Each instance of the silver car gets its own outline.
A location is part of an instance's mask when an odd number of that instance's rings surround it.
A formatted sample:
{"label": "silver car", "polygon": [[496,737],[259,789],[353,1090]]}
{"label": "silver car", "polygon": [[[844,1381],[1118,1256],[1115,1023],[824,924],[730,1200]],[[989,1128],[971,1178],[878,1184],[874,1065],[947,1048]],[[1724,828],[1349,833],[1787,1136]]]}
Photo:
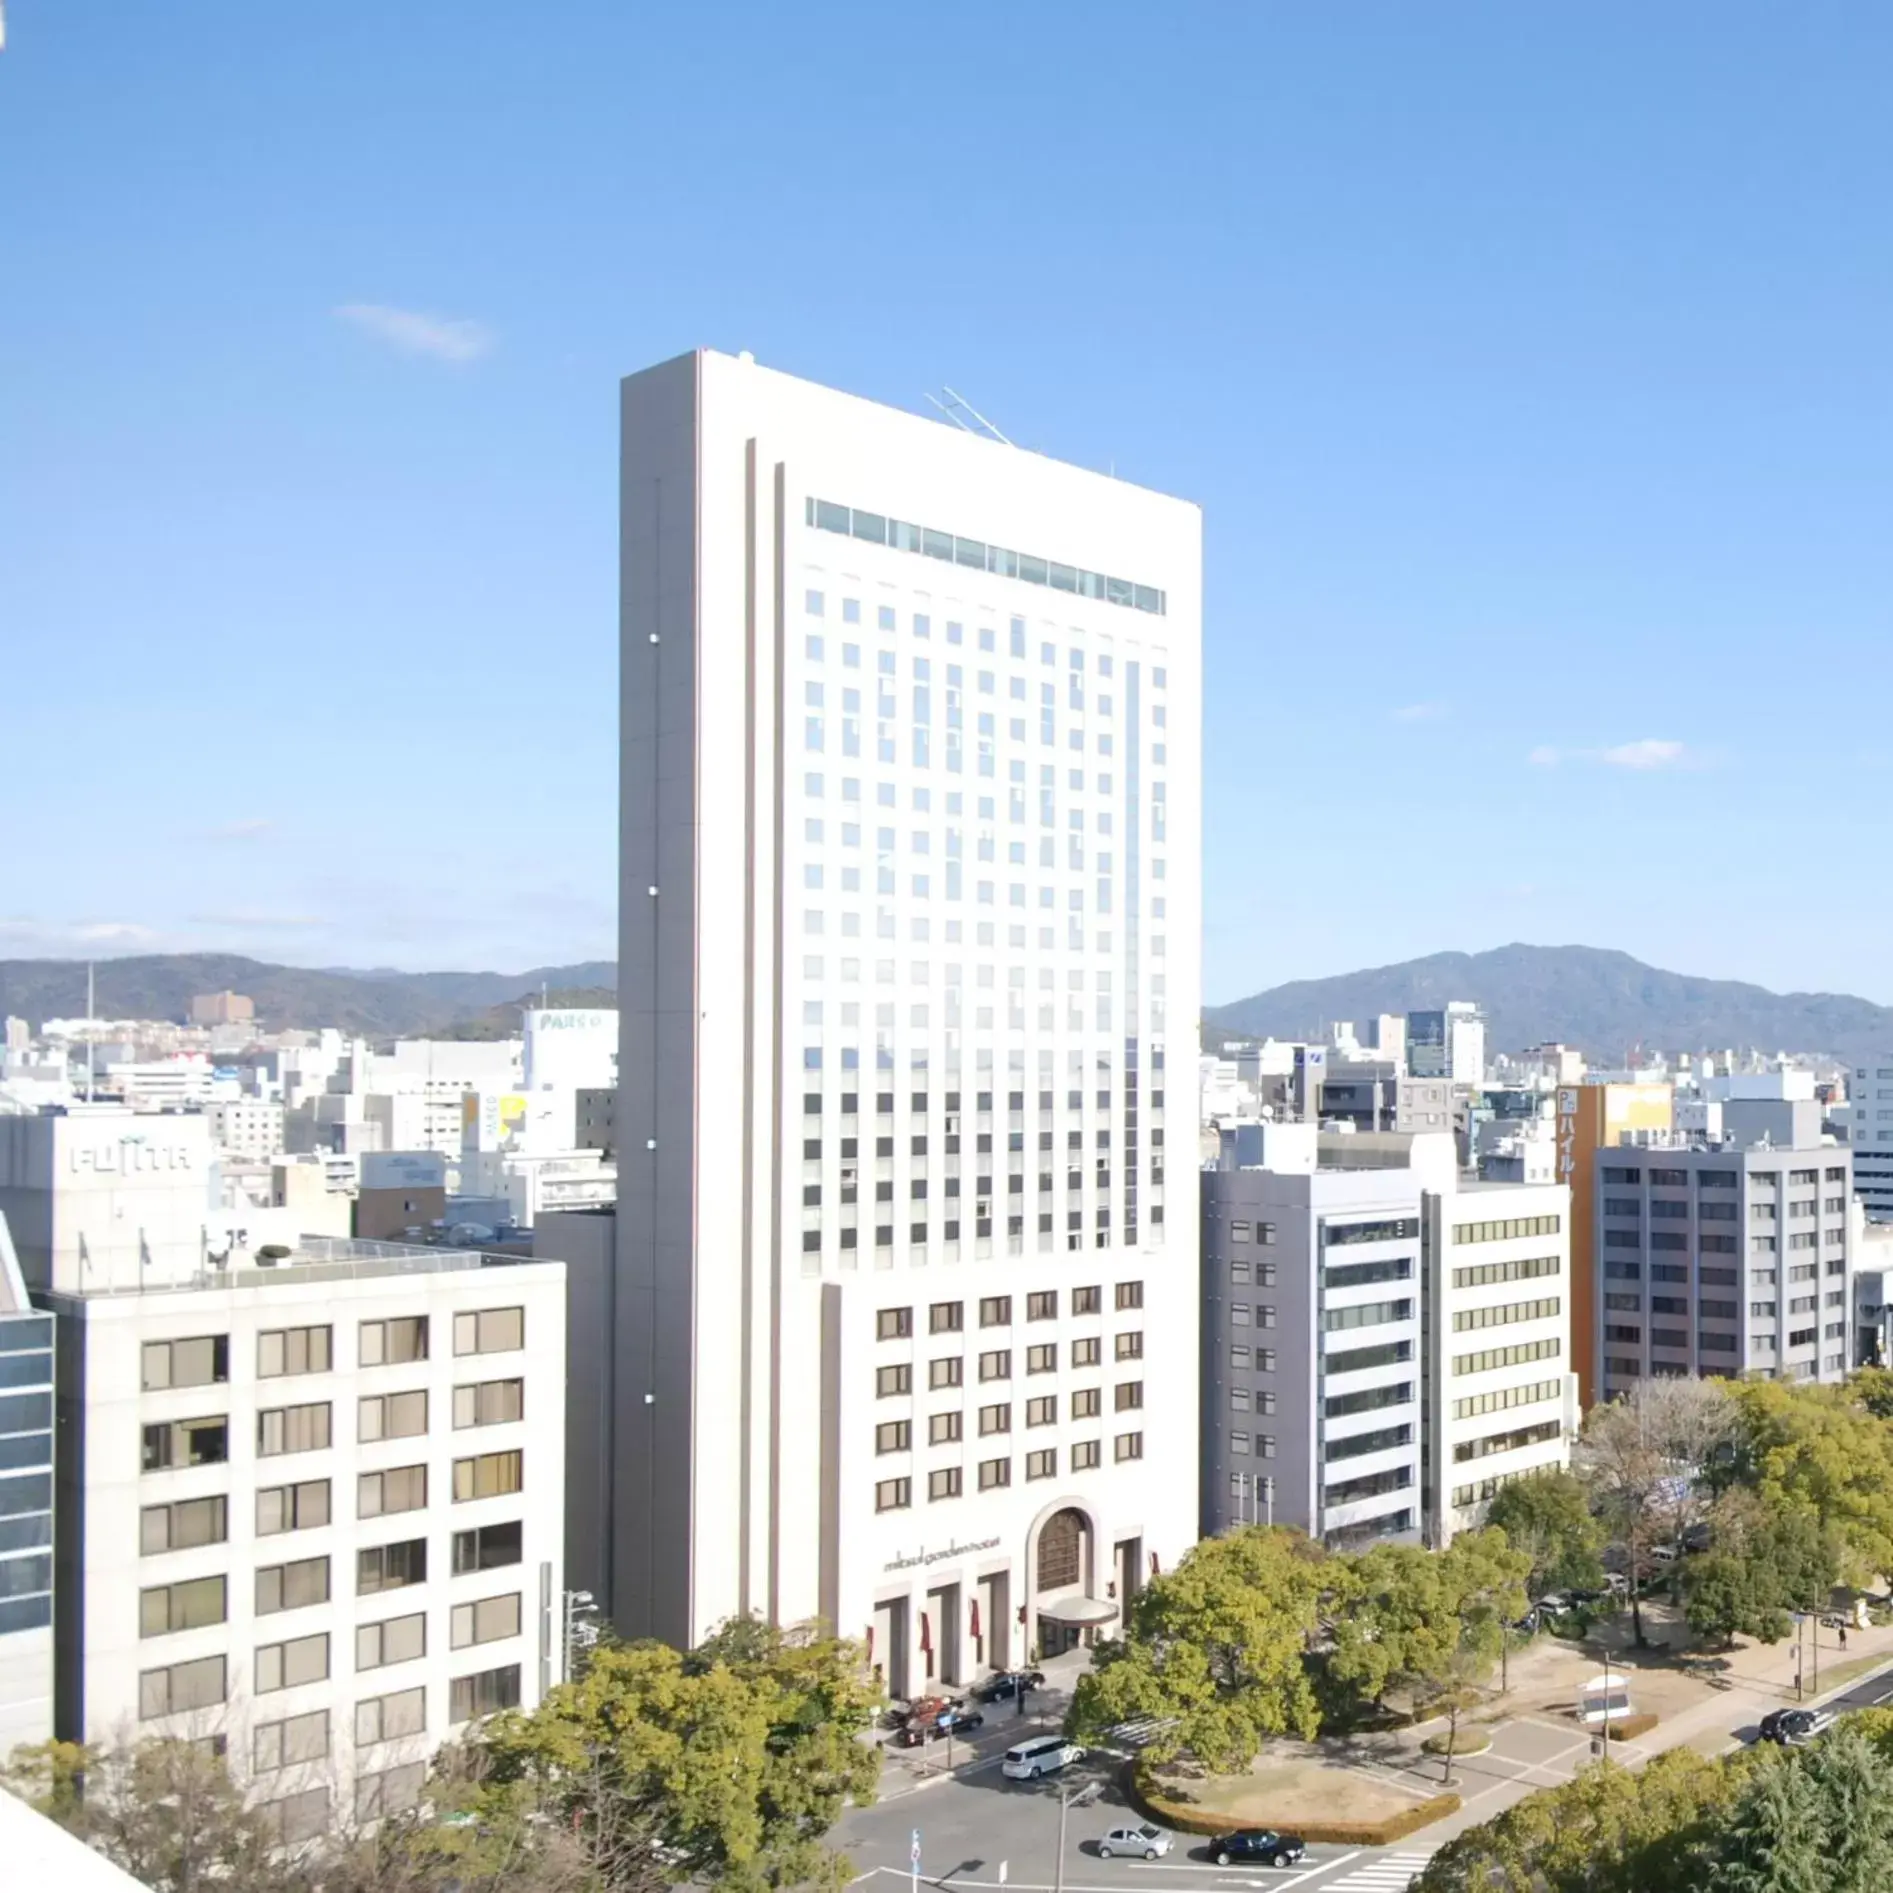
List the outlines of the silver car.
{"label": "silver car", "polygon": [[1098,1851],[1101,1858],[1111,1858],[1119,1854],[1155,1860],[1171,1850],[1173,1844],[1172,1835],[1148,1823],[1112,1828],[1099,1842]]}

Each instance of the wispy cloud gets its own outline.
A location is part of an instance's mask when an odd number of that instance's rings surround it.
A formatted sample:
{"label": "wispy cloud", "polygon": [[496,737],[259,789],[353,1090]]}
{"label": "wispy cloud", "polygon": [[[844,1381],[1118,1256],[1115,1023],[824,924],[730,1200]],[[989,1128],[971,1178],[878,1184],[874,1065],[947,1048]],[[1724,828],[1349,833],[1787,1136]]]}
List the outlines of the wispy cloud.
{"label": "wispy cloud", "polygon": [[1393,720],[1409,723],[1436,720],[1447,715],[1449,706],[1442,702],[1427,701],[1410,704],[1396,708],[1391,713]]}
{"label": "wispy cloud", "polygon": [[1667,739],[1644,738],[1605,749],[1598,759],[1608,766],[1641,771],[1664,769],[1679,766],[1688,759],[1689,752],[1683,742]]}
{"label": "wispy cloud", "polygon": [[271,830],[274,826],[273,819],[262,817],[235,819],[215,826],[208,832],[212,839],[238,840],[255,838]]}
{"label": "wispy cloud", "polygon": [[149,943],[158,937],[155,930],[141,924],[127,921],[98,921],[79,923],[70,929],[72,938],[82,944],[103,945],[113,944],[117,945]]}
{"label": "wispy cloud", "polygon": [[497,337],[488,327],[472,319],[444,317],[382,305],[353,303],[335,308],[335,317],[405,353],[421,355],[459,366],[479,359],[492,351]]}
{"label": "wispy cloud", "polygon": [[1561,748],[1550,745],[1538,745],[1528,753],[1527,762],[1539,768],[1554,768],[1568,763],[1593,764],[1639,772],[1646,772],[1693,767],[1700,763],[1700,756],[1683,742],[1672,739],[1644,738],[1604,748]]}

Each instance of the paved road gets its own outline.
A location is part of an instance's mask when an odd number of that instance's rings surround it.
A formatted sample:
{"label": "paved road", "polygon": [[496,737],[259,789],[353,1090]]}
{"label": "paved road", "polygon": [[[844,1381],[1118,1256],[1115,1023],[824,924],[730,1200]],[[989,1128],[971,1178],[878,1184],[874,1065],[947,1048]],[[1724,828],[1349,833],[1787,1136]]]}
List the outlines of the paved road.
{"label": "paved road", "polygon": [[[866,1893],[909,1893],[895,1879],[947,1893],[1118,1893],[1236,1893],[1295,1887],[1314,1893],[1402,1893],[1437,1848],[1461,1828],[1492,1817],[1523,1794],[1567,1780],[1590,1759],[1589,1738],[1569,1725],[1524,1712],[1495,1727],[1491,1753],[1458,1761],[1455,1788],[1466,1804],[1461,1814],[1387,1850],[1313,1846],[1296,1868],[1216,1867],[1195,1838],[1178,1835],[1171,1854],[1157,1862],[1099,1858],[1096,1839],[1112,1827],[1136,1818],[1115,1787],[1117,1759],[1098,1755],[1056,1777],[1023,1784],[1000,1774],[1002,1750],[1039,1726],[1037,1715],[1021,1722],[1006,1708],[968,1744],[955,1744],[953,1773],[946,1773],[944,1744],[924,1752],[889,1750],[879,1803],[846,1815],[835,1837],[851,1856]],[[1893,1660],[1822,1701],[1837,1711],[1893,1703]],[[1732,1692],[1725,1720],[1705,1733],[1731,1744],[1754,1739],[1761,1709],[1755,1694]],[[1395,1773],[1415,1794],[1440,1792],[1439,1763],[1431,1760]],[[1058,1871],[1059,1796],[1089,1788],[1095,1798],[1068,1810],[1062,1878]],[[1046,1702],[1045,1726],[1056,1728],[1064,1703],[1056,1697]],[[908,1859],[915,1829],[922,1843],[917,1879]],[[1629,1744],[1624,1759],[1644,1759],[1643,1745]]]}
{"label": "paved road", "polygon": [[[1428,1856],[1411,1848],[1375,1851],[1313,1846],[1298,1867],[1278,1871],[1260,1866],[1216,1867],[1199,1839],[1179,1835],[1169,1856],[1157,1862],[1099,1857],[1096,1842],[1108,1829],[1136,1818],[1115,1787],[1116,1759],[1099,1755],[1053,1777],[1027,1783],[1007,1780],[1000,1771],[1001,1752],[1018,1729],[1001,1728],[992,1752],[958,1767],[954,1774],[917,1778],[906,1758],[889,1760],[882,1802],[846,1816],[836,1837],[849,1853],[862,1883],[883,1882],[881,1893],[906,1893],[886,1882],[915,1883],[909,1855],[915,1829],[922,1837],[918,1884],[948,1893],[1053,1893],[1062,1883],[1063,1893],[1250,1893],[1251,1889],[1309,1888],[1311,1893],[1401,1893]],[[1067,1810],[1063,1881],[1058,1873],[1059,1797],[1089,1789],[1096,1798]]]}

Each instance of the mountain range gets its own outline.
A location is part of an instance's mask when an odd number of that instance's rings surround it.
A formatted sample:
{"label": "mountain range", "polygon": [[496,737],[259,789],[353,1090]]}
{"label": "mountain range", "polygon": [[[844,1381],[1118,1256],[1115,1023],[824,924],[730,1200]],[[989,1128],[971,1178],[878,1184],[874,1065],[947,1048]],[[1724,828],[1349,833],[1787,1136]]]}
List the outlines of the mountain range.
{"label": "mountain range", "polygon": [[1730,1048],[1823,1053],[1849,1059],[1893,1050],[1893,1009],[1843,994],[1774,993],[1753,984],[1693,977],[1652,967],[1622,952],[1588,947],[1514,944],[1476,954],[1450,952],[1333,977],[1293,982],[1205,1011],[1207,1024],[1231,1033],[1301,1039],[1320,1034],[1334,1020],[1362,1023],[1378,1014],[1442,1007],[1452,999],[1476,1001],[1486,1014],[1488,1048],[1517,1050],[1545,1040],[1581,1047],[1594,1065],[1615,1065],[1638,1047],[1688,1052]]}
{"label": "mountain range", "polygon": [[[1287,984],[1205,1011],[1206,1023],[1225,1032],[1284,1037],[1319,1036],[1331,1022],[1440,1006],[1453,999],[1476,1001],[1488,1019],[1488,1045],[1498,1051],[1555,1039],[1582,1047],[1595,1065],[1619,1062],[1637,1047],[1681,1051],[1752,1047],[1856,1057],[1893,1050],[1893,1010],[1847,995],[1771,992],[1754,984],[1697,978],[1652,967],[1620,952],[1587,947],[1514,944],[1478,954],[1443,953],[1388,966]],[[544,992],[564,1005],[609,1004],[617,982],[614,962],[598,961],[509,973],[358,971],[285,967],[229,954],[170,954],[100,960],[96,965],[96,1013],[103,1018],[185,1019],[192,996],[229,989],[251,996],[265,1027],[332,1025],[368,1035],[411,1035],[455,1029],[458,1035],[490,1036],[504,1025],[511,1008]],[[36,1029],[45,1018],[84,1016],[85,963],[71,960],[0,960],[0,1014],[24,1015]]]}
{"label": "mountain range", "polygon": [[[333,1026],[364,1035],[410,1036],[451,1027],[485,1027],[497,1010],[539,995],[542,989],[566,1003],[613,1003],[617,969],[613,962],[590,962],[507,974],[491,972],[362,972],[287,967],[225,954],[164,954],[99,960],[96,964],[94,1011],[99,1018],[185,1020],[192,996],[232,990],[252,998],[259,1022],[268,1028]],[[24,1016],[36,1030],[44,1019],[86,1016],[86,963],[67,960],[0,960],[0,1013]]]}

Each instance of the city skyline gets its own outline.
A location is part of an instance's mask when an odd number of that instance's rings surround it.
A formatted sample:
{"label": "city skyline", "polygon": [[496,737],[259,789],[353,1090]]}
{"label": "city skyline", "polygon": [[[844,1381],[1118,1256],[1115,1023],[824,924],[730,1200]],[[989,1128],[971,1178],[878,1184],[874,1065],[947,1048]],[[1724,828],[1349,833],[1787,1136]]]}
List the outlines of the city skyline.
{"label": "city skyline", "polygon": [[[1859,822],[1892,761],[1869,694],[1837,690],[1886,640],[1879,543],[1889,432],[1880,346],[1893,286],[1860,231],[1888,176],[1872,87],[1893,23],[1855,15],[1845,32],[1750,4],[1658,19],[1623,5],[1507,22],[1470,7],[1186,16],[1154,47],[1107,11],[1076,44],[1050,19],[968,14],[1009,57],[951,94],[916,25],[840,12],[821,41],[759,12],[733,65],[710,24],[569,5],[520,47],[516,18],[433,7],[299,22],[206,5],[180,21],[105,4],[84,14],[15,8],[0,84],[0,160],[49,182],[6,207],[7,247],[44,291],[0,309],[0,344],[30,369],[0,396],[12,500],[0,529],[14,697],[84,763],[10,840],[0,954],[233,946],[308,965],[520,965],[603,956],[614,931],[611,389],[620,373],[703,342],[918,412],[949,381],[1023,444],[1197,501],[1206,514],[1206,992],[1215,997],[1441,948],[1578,938],[1711,976],[1893,999],[1872,946],[1887,898],[1854,866]],[[1823,890],[1824,929],[1721,929],[1676,891],[1670,837],[1687,827],[1692,876],[1738,879],[1777,845]],[[831,186],[870,164],[918,205],[1004,204],[1057,241],[949,239],[943,218],[839,215]],[[1349,853],[1376,862],[1379,902],[1307,904],[1292,935],[1274,922],[1274,889]],[[1079,137],[1042,109],[1050,71],[1060,96],[1120,101]],[[1338,746],[1367,752],[1362,781],[1337,778]]]}

